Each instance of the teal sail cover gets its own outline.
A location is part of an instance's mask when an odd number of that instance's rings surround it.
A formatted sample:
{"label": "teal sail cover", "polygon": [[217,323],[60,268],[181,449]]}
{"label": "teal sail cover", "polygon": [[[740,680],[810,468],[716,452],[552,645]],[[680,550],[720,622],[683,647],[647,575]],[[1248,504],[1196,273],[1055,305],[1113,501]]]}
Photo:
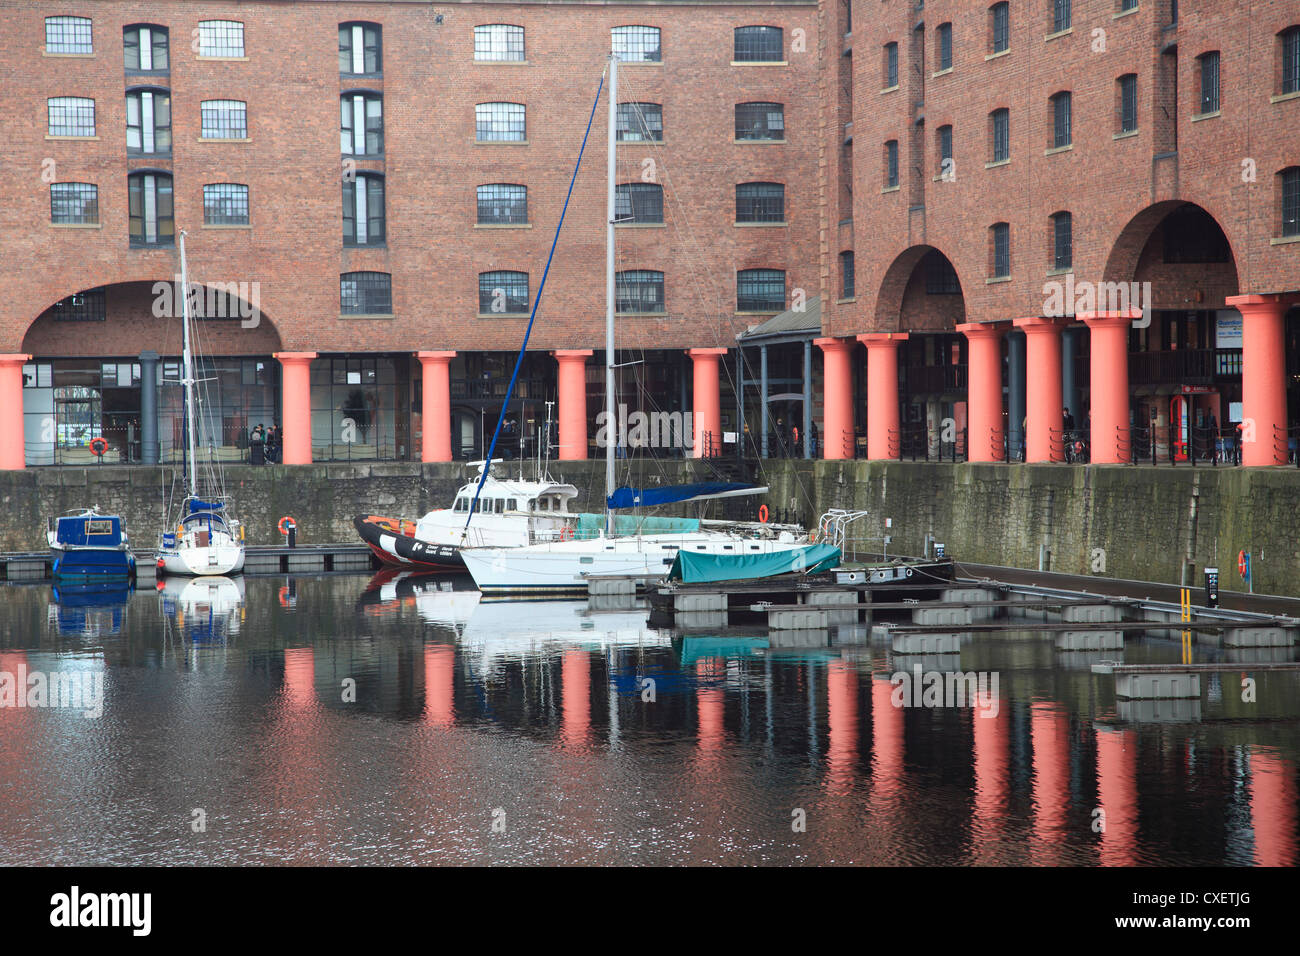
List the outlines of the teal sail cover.
{"label": "teal sail cover", "polygon": [[[641,534],[676,533],[687,533],[699,531],[700,519],[659,516],[615,515],[613,531],[614,536],[633,536]],[[598,538],[605,533],[605,515],[597,513],[580,513],[577,518],[576,538],[583,540]]]}
{"label": "teal sail cover", "polygon": [[771,554],[719,554],[679,551],[668,575],[669,579],[692,583],[754,579],[795,572],[802,573],[815,573],[837,567],[841,559],[841,549],[827,544],[817,544]]}

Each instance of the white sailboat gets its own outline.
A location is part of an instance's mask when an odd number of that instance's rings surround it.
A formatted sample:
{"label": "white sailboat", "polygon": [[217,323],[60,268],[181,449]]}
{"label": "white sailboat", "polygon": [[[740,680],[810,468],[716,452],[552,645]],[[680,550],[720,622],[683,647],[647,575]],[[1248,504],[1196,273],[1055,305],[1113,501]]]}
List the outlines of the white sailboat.
{"label": "white sailboat", "polygon": [[194,575],[228,575],[242,571],[245,559],[243,526],[230,514],[227,498],[218,477],[219,464],[209,461],[209,486],[200,494],[195,432],[195,380],[191,335],[190,297],[185,249],[186,232],[182,229],[180,236],[182,317],[183,321],[183,357],[180,383],[185,393],[186,437],[183,474],[186,493],[170,523],[160,535],[156,569],[163,574]]}
{"label": "white sailboat", "polygon": [[[790,551],[807,545],[805,537],[784,529],[738,525],[729,530],[705,530],[615,536],[613,505],[616,488],[615,441],[606,441],[606,509],[605,534],[593,539],[540,542],[520,547],[465,547],[459,554],[483,594],[550,594],[585,590],[587,576],[605,574],[665,575],[679,550],[724,555],[763,555]],[[609,64],[607,170],[606,291],[606,418],[609,434],[616,434],[614,321],[616,303],[614,246],[616,211],[617,56],[611,53]],[[640,505],[764,493],[766,488],[719,483],[683,487],[678,495],[670,489],[616,489],[633,504]]]}

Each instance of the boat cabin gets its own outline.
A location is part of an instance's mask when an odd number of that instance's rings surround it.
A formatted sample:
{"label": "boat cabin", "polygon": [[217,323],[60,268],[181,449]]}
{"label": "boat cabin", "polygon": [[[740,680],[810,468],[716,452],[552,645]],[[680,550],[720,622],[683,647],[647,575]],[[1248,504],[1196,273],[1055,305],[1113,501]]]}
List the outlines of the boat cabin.
{"label": "boat cabin", "polygon": [[117,516],[105,516],[96,514],[58,517],[49,519],[49,529],[54,535],[54,540],[62,545],[76,547],[110,548],[119,546],[124,543],[126,537],[122,519]]}

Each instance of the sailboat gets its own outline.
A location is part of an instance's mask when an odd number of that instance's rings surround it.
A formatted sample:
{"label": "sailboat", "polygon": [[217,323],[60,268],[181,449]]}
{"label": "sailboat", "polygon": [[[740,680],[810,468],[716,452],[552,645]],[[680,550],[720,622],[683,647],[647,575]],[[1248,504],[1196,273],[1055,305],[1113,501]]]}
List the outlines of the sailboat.
{"label": "sailboat", "polygon": [[216,471],[219,466],[210,460],[208,485],[200,495],[198,462],[196,457],[194,373],[191,340],[190,291],[188,283],[185,243],[186,232],[182,229],[180,236],[182,319],[183,323],[183,357],[180,383],[184,389],[186,437],[183,459],[183,480],[186,492],[172,520],[160,536],[157,554],[157,569],[160,574],[198,575],[227,575],[240,572],[244,567],[245,556],[243,527],[231,514]]}
{"label": "sailboat", "polygon": [[[518,547],[464,547],[459,554],[483,594],[551,594],[584,591],[588,576],[610,574],[664,577],[672,567],[679,551],[734,556],[763,556],[793,551],[807,545],[806,536],[787,528],[733,524],[726,529],[621,535],[616,533],[615,511],[622,508],[765,493],[766,487],[724,482],[641,489],[616,487],[615,441],[606,440],[606,507],[603,533],[594,538],[545,541]],[[616,214],[617,55],[611,52],[609,59],[607,173],[606,280],[606,418],[609,434],[616,434],[615,383],[616,360],[614,326],[616,302],[614,245]]]}

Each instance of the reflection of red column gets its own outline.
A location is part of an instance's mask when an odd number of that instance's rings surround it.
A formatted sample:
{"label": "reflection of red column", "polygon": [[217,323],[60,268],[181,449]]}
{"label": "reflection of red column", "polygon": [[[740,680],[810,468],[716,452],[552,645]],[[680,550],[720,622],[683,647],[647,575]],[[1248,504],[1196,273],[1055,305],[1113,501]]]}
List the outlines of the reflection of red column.
{"label": "reflection of red column", "polygon": [[719,360],[728,350],[724,348],[695,348],[687,351],[693,361],[693,425],[694,457],[710,457],[720,455],[722,448]]}
{"label": "reflection of red column", "polygon": [[1128,363],[1129,329],[1132,320],[1142,317],[1140,309],[1129,312],[1082,313],[1078,316],[1090,329],[1090,402],[1091,432],[1089,437],[1091,462],[1102,464],[1125,462],[1129,447],[1119,439],[1131,440]]}
{"label": "reflection of red column", "polygon": [[0,354],[0,470],[16,470],[25,468],[25,446],[22,365],[32,358],[28,354]]}
{"label": "reflection of red column", "polygon": [[1046,462],[1062,460],[1061,434],[1063,425],[1063,403],[1061,365],[1061,332],[1065,323],[1059,319],[1033,317],[1014,320],[1014,325],[1025,332],[1027,377],[1026,402],[1027,413],[1026,462]]}
{"label": "reflection of red column", "polygon": [[708,686],[721,678],[725,667],[725,661],[713,657],[696,661],[698,729],[700,751],[709,754],[720,751],[725,741],[724,706],[724,690],[718,686]]}
{"label": "reflection of red column", "polygon": [[826,459],[839,459],[852,458],[854,454],[854,425],[851,357],[855,343],[852,339],[820,338],[813,341],[823,352],[823,426],[821,438],[822,457]]}
{"label": "reflection of red column", "polygon": [[1068,719],[1057,704],[1049,702],[1037,702],[1032,705],[1031,728],[1034,778],[1033,785],[1033,798],[1035,806],[1035,830],[1040,850],[1060,841],[1066,818],[1069,784],[1069,762]]}
{"label": "reflection of red column", "polygon": [[904,759],[904,724],[902,708],[894,706],[891,697],[894,687],[886,674],[873,677],[871,689],[872,701],[872,745],[873,793],[883,796],[889,796],[896,792],[901,785]]}
{"label": "reflection of red column", "polygon": [[967,323],[955,327],[968,339],[968,460],[973,462],[986,461],[1002,461],[1004,457],[1004,435],[1002,409],[1002,370],[1001,345],[1003,330],[996,325],[983,323]]}
{"label": "reflection of red column", "polygon": [[1297,808],[1297,795],[1294,782],[1295,766],[1274,751],[1252,748],[1250,759],[1250,803],[1255,842],[1255,861],[1257,865],[1282,867],[1295,866],[1297,862],[1297,847],[1295,839]]}
{"label": "reflection of red column", "polygon": [[973,829],[977,837],[990,838],[995,835],[1005,814],[1009,795],[1009,717],[1006,711],[1007,702],[990,695],[980,697],[972,711],[973,747],[973,763],[975,783]]}
{"label": "reflection of red column", "polygon": [[[32,759],[41,753],[40,742],[32,739],[30,713],[26,707],[4,706],[0,708],[0,736],[12,756],[8,761],[0,762],[0,793],[5,794],[6,812],[0,815],[0,844],[21,838],[28,824],[33,790],[29,783],[24,786],[24,781],[32,770]],[[9,675],[14,684],[14,694],[20,695],[25,704],[27,663],[26,650],[0,651],[0,672]],[[19,703],[16,695],[13,704]]]}
{"label": "reflection of red column", "polygon": [[1287,310],[1297,299],[1292,297],[1264,295],[1240,295],[1226,298],[1226,303],[1242,312],[1242,417],[1247,431],[1251,422],[1254,427],[1254,441],[1244,434],[1242,444],[1242,465],[1263,466],[1287,463],[1286,359],[1284,317]]}
{"label": "reflection of red column", "polygon": [[590,665],[587,651],[575,648],[564,651],[562,663],[562,721],[564,742],[569,746],[580,746],[586,742],[590,726]]}
{"label": "reflection of red column", "polygon": [[827,785],[832,792],[843,793],[851,790],[855,773],[858,743],[857,675],[851,664],[841,659],[829,662],[827,676],[829,738],[827,760]]}
{"label": "reflection of red column", "polygon": [[593,350],[560,350],[552,353],[558,362],[559,436],[558,459],[563,460],[585,460],[588,455],[587,424],[586,361],[593,354]]}
{"label": "reflection of red column", "polygon": [[1098,728],[1096,732],[1098,795],[1104,828],[1101,833],[1100,862],[1106,866],[1131,866],[1137,863],[1136,845],[1137,835],[1137,736],[1129,730]]}
{"label": "reflection of red column", "polygon": [[456,356],[456,351],[421,351],[416,353],[422,365],[422,405],[421,414],[423,435],[421,449],[421,462],[446,462],[452,460],[449,361]]}
{"label": "reflection of red column", "polygon": [[284,693],[291,710],[305,711],[316,707],[314,680],[314,649],[310,647],[286,649],[284,653],[285,674],[284,679]]}
{"label": "reflection of red column", "polygon": [[282,364],[281,389],[281,401],[282,413],[281,444],[283,464],[310,464],[312,460],[310,396],[310,363],[316,356],[316,352],[278,352],[273,354]]}
{"label": "reflection of red column", "polygon": [[864,343],[868,349],[867,372],[868,402],[867,407],[867,454],[870,459],[894,459],[899,457],[900,442],[899,427],[899,389],[897,352],[899,344],[908,338],[907,333],[874,333],[857,336],[858,340]]}
{"label": "reflection of red column", "polygon": [[430,644],[424,646],[425,662],[425,719],[435,727],[445,729],[454,724],[454,648],[444,644]]}

